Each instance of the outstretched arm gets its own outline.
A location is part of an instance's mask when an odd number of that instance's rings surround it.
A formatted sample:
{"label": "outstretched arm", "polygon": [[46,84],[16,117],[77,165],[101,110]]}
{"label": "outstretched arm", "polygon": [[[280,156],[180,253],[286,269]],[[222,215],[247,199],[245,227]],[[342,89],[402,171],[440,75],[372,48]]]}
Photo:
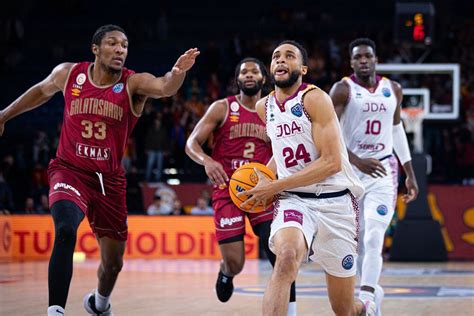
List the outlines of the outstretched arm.
{"label": "outstretched arm", "polygon": [[132,95],[136,94],[148,97],[157,98],[166,97],[174,95],[181,86],[185,78],[186,72],[194,65],[196,57],[200,54],[198,48],[194,48],[190,49],[180,56],[171,70],[161,77],[156,77],[149,73],[141,73],[131,76],[129,80],[129,88]]}
{"label": "outstretched arm", "polygon": [[64,88],[69,71],[73,65],[72,63],[64,63],[55,67],[50,75],[40,82],[33,86],[24,93],[8,106],[0,112],[0,137],[3,133],[5,123],[9,120],[23,113],[31,110],[45,103],[56,93]]}
{"label": "outstretched arm", "polygon": [[393,125],[393,144],[394,150],[402,165],[406,175],[406,179],[405,184],[407,189],[407,193],[403,195],[402,199],[406,204],[416,199],[419,190],[411,160],[412,160],[408,143],[405,131],[401,122],[401,103],[403,99],[403,93],[400,84],[394,81],[391,81],[393,89],[397,98],[397,107],[394,114]]}

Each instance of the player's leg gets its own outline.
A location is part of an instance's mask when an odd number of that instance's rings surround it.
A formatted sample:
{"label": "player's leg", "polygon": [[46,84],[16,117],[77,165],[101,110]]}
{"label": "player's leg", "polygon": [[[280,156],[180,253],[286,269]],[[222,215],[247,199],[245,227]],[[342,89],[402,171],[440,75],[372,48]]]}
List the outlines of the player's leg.
{"label": "player's leg", "polygon": [[227,302],[232,295],[234,287],[233,286],[233,277],[240,273],[242,271],[245,260],[245,248],[243,240],[244,236],[240,235],[219,241],[219,245],[222,256],[222,259],[220,269],[216,283],[216,293],[220,302]]}
{"label": "player's leg", "polygon": [[342,315],[346,316],[351,315],[358,315],[366,310],[361,301],[354,299],[355,276],[347,277],[337,277],[326,273],[327,286],[329,299],[333,311],[337,316]]}
{"label": "player's leg", "polygon": [[295,280],[300,267],[307,253],[308,247],[302,229],[295,227],[286,227],[278,230],[272,237],[272,248],[276,255],[276,259],[275,266],[265,292],[263,302],[263,315],[286,315],[287,313],[291,285]]}
{"label": "player's leg", "polygon": [[[332,309],[336,315],[357,315],[365,310],[361,300],[354,301],[354,291],[356,271],[357,249],[357,219],[358,205],[355,197],[349,194],[338,197],[316,200],[311,203],[317,218],[317,228],[314,241],[311,246],[310,254],[310,259],[319,264],[325,270],[328,290],[328,294]],[[376,311],[373,303],[369,308],[372,314]]]}
{"label": "player's leg", "polygon": [[370,302],[374,303],[378,312],[377,316],[380,315],[380,305],[383,298],[383,289],[378,284],[382,270],[383,260],[382,254],[385,232],[388,226],[388,224],[369,218],[366,219],[364,238],[363,241],[365,250],[362,265],[359,298],[367,306]]}
{"label": "player's leg", "polygon": [[82,210],[73,202],[66,200],[59,200],[52,205],[51,210],[55,228],[55,237],[53,249],[49,263],[48,274],[49,306],[48,315],[59,315],[64,314],[64,309],[66,304],[68,293],[73,271],[73,255],[76,242],[77,232],[80,223],[85,216]]}
{"label": "player's leg", "polygon": [[123,259],[128,233],[126,199],[126,188],[125,177],[120,174],[116,176],[94,178],[98,189],[103,184],[103,190],[95,190],[91,208],[88,213],[88,217],[92,229],[96,235],[99,245],[101,261],[97,272],[98,278],[98,284],[97,289],[87,294],[84,298],[84,307],[89,314],[112,315],[111,306],[109,302],[112,291],[123,265]]}
{"label": "player's leg", "polygon": [[123,257],[126,244],[125,241],[113,239],[105,236],[98,238],[101,260],[98,270],[98,286],[96,290],[88,294],[84,299],[84,306],[89,313],[94,315],[100,313],[107,315],[107,313],[111,313],[110,297],[115,284],[123,265]]}
{"label": "player's leg", "polygon": [[[262,222],[252,226],[254,233],[258,236],[261,241],[261,246],[262,244],[266,255],[273,268],[275,265],[276,257],[274,253],[270,250],[269,245],[269,240],[271,225],[272,220],[268,220],[263,222]],[[287,316],[296,315],[296,295],[295,282],[291,283],[290,293],[289,304]]]}
{"label": "player's leg", "polygon": [[382,270],[383,260],[382,253],[385,233],[392,219],[394,212],[396,197],[396,190],[398,182],[397,167],[397,163],[396,158],[392,157],[382,162],[389,173],[386,177],[380,179],[372,185],[364,198],[364,215],[365,229],[363,241],[364,255],[361,272],[361,285],[359,297],[364,302],[370,301],[374,302],[377,307],[377,315],[381,315],[380,309],[380,305],[384,295],[383,290],[378,284]]}
{"label": "player's leg", "polygon": [[244,244],[245,226],[245,213],[236,207],[230,199],[229,197],[213,200],[214,218],[216,232],[216,236],[222,256],[222,261],[215,287],[218,299],[222,302],[228,301],[232,295],[233,291],[233,277],[241,272],[245,259],[245,248]]}

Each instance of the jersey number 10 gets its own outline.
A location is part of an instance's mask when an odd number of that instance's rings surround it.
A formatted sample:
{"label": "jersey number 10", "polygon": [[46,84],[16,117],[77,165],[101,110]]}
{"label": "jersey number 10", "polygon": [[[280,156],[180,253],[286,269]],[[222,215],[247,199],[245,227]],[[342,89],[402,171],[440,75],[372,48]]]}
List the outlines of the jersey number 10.
{"label": "jersey number 10", "polygon": [[375,120],[371,121],[372,120],[367,120],[366,123],[366,129],[365,134],[368,135],[373,134],[371,135],[376,135],[380,134],[381,128],[381,123],[379,120]]}

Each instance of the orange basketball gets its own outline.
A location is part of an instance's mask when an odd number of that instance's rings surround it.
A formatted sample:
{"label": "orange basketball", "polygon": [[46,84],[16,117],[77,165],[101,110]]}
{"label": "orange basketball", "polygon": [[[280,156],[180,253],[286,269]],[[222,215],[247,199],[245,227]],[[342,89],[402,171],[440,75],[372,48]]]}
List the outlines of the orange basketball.
{"label": "orange basketball", "polygon": [[[269,179],[276,180],[276,176],[269,168],[262,164],[253,162],[243,165],[234,172],[229,182],[229,190],[230,196],[234,204],[242,210],[247,212],[258,213],[264,211],[263,205],[258,205],[254,210],[250,211],[254,204],[250,203],[242,208],[241,209],[240,204],[247,200],[249,197],[245,195],[238,197],[237,193],[252,189],[258,182],[258,176],[254,170],[256,168],[266,175]],[[268,208],[268,205],[272,202],[268,200],[266,204]]]}

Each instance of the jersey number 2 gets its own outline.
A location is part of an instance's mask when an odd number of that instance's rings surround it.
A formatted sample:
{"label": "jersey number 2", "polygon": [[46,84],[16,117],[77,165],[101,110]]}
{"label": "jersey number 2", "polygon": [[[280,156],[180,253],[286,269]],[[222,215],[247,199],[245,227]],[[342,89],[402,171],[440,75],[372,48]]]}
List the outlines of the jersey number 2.
{"label": "jersey number 2", "polygon": [[106,138],[106,125],[104,122],[100,121],[94,123],[88,120],[82,120],[80,125],[84,126],[84,129],[81,134],[83,138],[87,139],[92,137],[93,136],[98,140],[102,140]]}
{"label": "jersey number 2", "polygon": [[254,158],[255,145],[256,144],[252,142],[248,142],[245,144],[245,148],[243,153],[243,157],[246,158]]}

